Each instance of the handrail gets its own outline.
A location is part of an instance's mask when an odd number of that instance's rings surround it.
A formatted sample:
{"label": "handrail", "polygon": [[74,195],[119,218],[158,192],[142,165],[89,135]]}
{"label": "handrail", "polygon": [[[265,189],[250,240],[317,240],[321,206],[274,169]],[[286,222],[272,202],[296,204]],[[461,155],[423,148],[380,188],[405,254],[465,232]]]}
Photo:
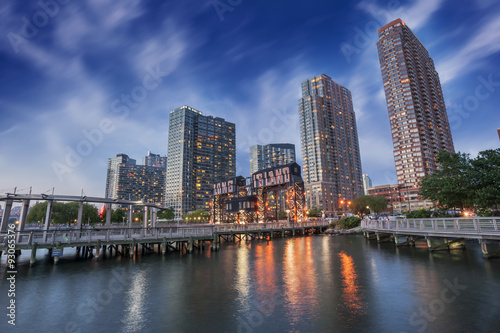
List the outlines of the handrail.
{"label": "handrail", "polygon": [[[80,242],[90,242],[99,240],[108,242],[113,241],[130,241],[133,239],[147,239],[151,238],[158,239],[165,238],[169,239],[206,236],[211,237],[216,232],[220,232],[235,231],[240,232],[266,230],[281,230],[291,228],[308,228],[328,225],[328,221],[321,220],[319,221],[307,221],[296,223],[271,222],[267,223],[237,224],[225,224],[169,226],[158,226],[153,228],[135,227],[99,227],[92,229],[65,229],[33,230],[15,231],[17,241],[15,245],[25,245],[29,246],[35,242],[39,245],[55,245],[56,243],[69,244]],[[0,246],[7,242],[7,232],[0,232]]]}
{"label": "handrail", "polygon": [[500,217],[474,217],[472,218],[439,218],[417,219],[403,219],[381,220],[375,220],[363,219],[361,222],[361,229],[380,231],[396,231],[401,232],[405,231],[414,232],[441,233],[446,233],[462,235],[466,234],[489,235],[500,235],[499,225],[500,221]]}

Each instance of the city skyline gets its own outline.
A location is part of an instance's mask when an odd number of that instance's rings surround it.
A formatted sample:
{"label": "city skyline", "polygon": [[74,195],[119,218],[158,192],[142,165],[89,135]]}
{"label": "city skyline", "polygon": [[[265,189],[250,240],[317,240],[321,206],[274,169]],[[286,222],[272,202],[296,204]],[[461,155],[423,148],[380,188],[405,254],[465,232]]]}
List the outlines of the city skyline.
{"label": "city skyline", "polygon": [[[55,188],[55,193],[74,194],[103,195],[105,184],[107,158],[121,151],[137,157],[149,150],[165,156],[168,122],[168,112],[179,105],[187,104],[234,122],[239,129],[237,136],[237,174],[248,174],[248,147],[273,142],[288,142],[300,146],[296,101],[300,96],[300,82],[322,73],[330,74],[333,80],[350,89],[357,117],[363,173],[370,174],[374,185],[393,184],[396,180],[391,136],[376,47],[376,30],[399,17],[408,24],[429,51],[440,76],[456,151],[471,153],[498,147],[497,129],[500,118],[496,106],[500,101],[500,75],[495,66],[499,59],[500,6],[493,2],[464,2],[460,7],[449,1],[360,2],[345,4],[286,4],[288,10],[277,20],[269,18],[286,3],[244,2],[223,13],[217,11],[211,3],[197,7],[190,3],[140,4],[134,1],[117,3],[69,3],[48,11],[47,22],[38,22],[34,29],[22,31],[25,16],[30,23],[42,8],[35,2],[24,4],[7,1],[0,15],[4,36],[0,43],[2,77],[0,139],[4,143],[0,149],[0,190],[28,192],[31,185],[35,194]],[[297,150],[297,161],[301,163],[302,153]]]}

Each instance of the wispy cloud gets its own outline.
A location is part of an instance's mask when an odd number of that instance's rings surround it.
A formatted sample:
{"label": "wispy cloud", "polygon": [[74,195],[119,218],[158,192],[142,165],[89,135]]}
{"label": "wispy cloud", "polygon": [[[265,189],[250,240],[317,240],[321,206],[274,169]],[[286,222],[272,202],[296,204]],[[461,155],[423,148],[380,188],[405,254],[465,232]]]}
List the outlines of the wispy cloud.
{"label": "wispy cloud", "polygon": [[438,71],[440,74],[441,82],[445,83],[460,75],[473,70],[482,65],[481,60],[484,59],[500,50],[500,14],[497,15],[485,20],[483,25],[474,33],[469,34],[472,36],[452,57],[437,64]]}

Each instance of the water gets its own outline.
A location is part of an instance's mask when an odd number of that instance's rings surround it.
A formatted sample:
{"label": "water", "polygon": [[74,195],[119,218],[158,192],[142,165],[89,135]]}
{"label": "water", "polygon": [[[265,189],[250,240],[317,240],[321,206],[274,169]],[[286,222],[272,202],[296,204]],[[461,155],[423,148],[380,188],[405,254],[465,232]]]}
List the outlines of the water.
{"label": "water", "polygon": [[[424,246],[397,248],[392,244],[378,244],[358,236],[328,236],[324,235],[270,240],[258,240],[222,245],[219,252],[202,251],[191,254],[170,253],[165,256],[150,254],[135,259],[115,257],[97,262],[89,259],[75,260],[71,254],[65,254],[58,265],[52,265],[42,250],[35,267],[29,268],[29,252],[20,256],[16,280],[16,331],[23,332],[496,332],[500,326],[500,259],[484,260],[477,242],[469,242],[465,251],[429,253]],[[0,332],[15,331],[7,324],[8,286],[4,255],[1,268],[0,302],[1,310]]]}

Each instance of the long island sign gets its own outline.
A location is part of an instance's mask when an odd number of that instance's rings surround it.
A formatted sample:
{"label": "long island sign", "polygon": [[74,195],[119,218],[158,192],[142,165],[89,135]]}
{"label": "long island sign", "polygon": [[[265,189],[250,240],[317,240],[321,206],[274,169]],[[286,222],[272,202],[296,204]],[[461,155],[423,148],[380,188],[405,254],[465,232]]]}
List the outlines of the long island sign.
{"label": "long island sign", "polygon": [[290,165],[270,169],[255,173],[252,175],[253,187],[257,188],[276,185],[282,184],[290,182],[291,176],[290,170]]}

